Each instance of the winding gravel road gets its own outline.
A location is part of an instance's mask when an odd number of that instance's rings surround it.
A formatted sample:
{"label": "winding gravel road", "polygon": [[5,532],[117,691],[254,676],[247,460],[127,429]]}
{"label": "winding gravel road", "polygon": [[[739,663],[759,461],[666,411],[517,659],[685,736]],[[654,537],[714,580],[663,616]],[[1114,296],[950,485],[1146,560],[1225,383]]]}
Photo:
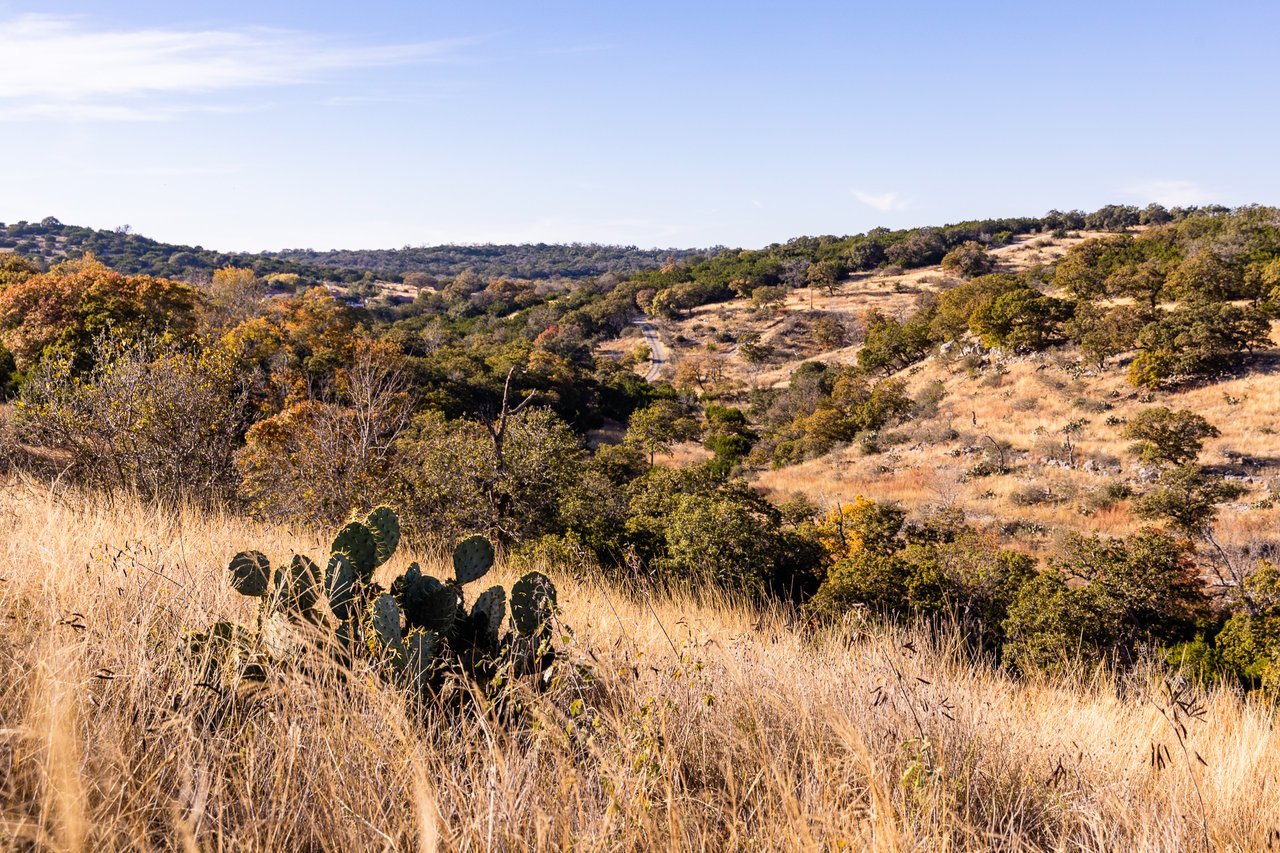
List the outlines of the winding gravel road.
{"label": "winding gravel road", "polygon": [[650,366],[645,375],[645,380],[652,383],[658,378],[662,370],[666,366],[667,353],[656,327],[646,318],[634,321],[641,331],[650,350],[651,356]]}

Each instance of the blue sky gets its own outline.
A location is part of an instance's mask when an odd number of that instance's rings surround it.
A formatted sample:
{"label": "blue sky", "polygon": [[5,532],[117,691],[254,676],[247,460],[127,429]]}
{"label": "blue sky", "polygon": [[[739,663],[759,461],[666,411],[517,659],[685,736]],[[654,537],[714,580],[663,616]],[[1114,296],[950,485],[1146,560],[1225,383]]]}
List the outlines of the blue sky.
{"label": "blue sky", "polygon": [[835,234],[999,215],[1038,215],[1052,207],[1092,209],[1109,202],[1178,204],[1280,202],[1278,83],[1280,3],[750,2],[309,2],[0,2],[0,222],[46,217],[108,229],[126,223],[149,237],[228,250],[400,246],[449,242],[597,241],[652,246],[761,245],[803,234]]}

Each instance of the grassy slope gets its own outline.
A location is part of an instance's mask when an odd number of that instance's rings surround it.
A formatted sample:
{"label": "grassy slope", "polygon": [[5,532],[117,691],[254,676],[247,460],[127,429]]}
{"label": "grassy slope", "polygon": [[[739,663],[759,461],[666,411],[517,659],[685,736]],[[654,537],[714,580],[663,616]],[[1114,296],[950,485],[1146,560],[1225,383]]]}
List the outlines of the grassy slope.
{"label": "grassy slope", "polygon": [[[884,454],[864,455],[852,446],[804,463],[758,473],[751,479],[778,500],[799,491],[824,504],[856,497],[901,501],[911,510],[943,505],[959,505],[976,524],[1003,526],[1026,551],[1050,549],[1054,530],[1068,529],[1122,536],[1142,526],[1127,500],[1102,510],[1089,505],[1090,496],[1112,481],[1125,481],[1137,492],[1146,487],[1118,424],[1107,424],[1108,417],[1124,419],[1153,404],[1195,410],[1219,428],[1223,435],[1208,442],[1200,461],[1241,479],[1249,494],[1224,509],[1217,530],[1218,540],[1238,552],[1280,547],[1272,535],[1280,526],[1280,405],[1279,359],[1275,350],[1257,359],[1245,375],[1183,390],[1145,394],[1125,383],[1123,366],[1113,363],[1104,371],[1080,370],[1070,349],[1062,356],[997,357],[980,369],[966,369],[961,360],[933,357],[900,373],[913,395],[932,382],[941,382],[946,392],[936,414],[887,431],[900,437]],[[775,343],[788,318],[809,309],[808,290],[792,292],[782,317],[760,317],[745,299],[699,308],[688,318],[664,328],[669,342],[682,335],[689,343],[674,347],[673,363],[713,342],[718,331],[763,332],[763,341]],[[815,310],[836,314],[855,332],[865,311],[873,307],[893,316],[909,314],[916,292],[937,288],[944,277],[936,266],[894,277],[874,276],[856,279],[835,296],[815,295]],[[738,388],[781,385],[803,359],[853,363],[859,346],[855,344],[835,351],[803,350],[762,369],[754,369],[728,350],[728,373]],[[1057,258],[1080,239],[1056,240],[1035,236],[996,251],[1002,271],[1016,271]],[[966,476],[991,445],[986,436],[1009,445],[1007,474],[978,478]],[[1067,468],[1060,429],[1078,417],[1088,421],[1077,438],[1076,468]],[[678,447],[670,461],[681,462],[706,457],[700,446]],[[1268,498],[1278,505],[1271,509],[1250,505]]]}
{"label": "grassy slope", "polygon": [[[7,535],[0,555],[0,845],[65,849],[563,849],[882,849],[1195,850],[1201,832],[1197,792],[1142,677],[1020,683],[914,635],[854,630],[808,636],[778,614],[760,615],[725,601],[639,600],[559,576],[572,656],[594,669],[595,682],[567,679],[537,706],[540,725],[514,729],[490,718],[447,724],[433,711],[420,726],[397,696],[361,671],[347,681],[284,678],[221,707],[175,660],[181,632],[222,616],[250,620],[251,608],[226,588],[221,568],[232,551],[252,544],[279,560],[295,549],[318,553],[324,540],[312,532],[262,528],[236,519],[190,513],[171,519],[126,502],[113,508],[12,483],[0,495]],[[1280,740],[1272,710],[1214,692],[1188,737],[1208,765],[1194,767],[1215,849],[1260,849],[1280,823]],[[1161,771],[1150,764],[1152,743],[1165,743],[1176,760]],[[559,712],[581,698],[587,712],[573,720]]]}

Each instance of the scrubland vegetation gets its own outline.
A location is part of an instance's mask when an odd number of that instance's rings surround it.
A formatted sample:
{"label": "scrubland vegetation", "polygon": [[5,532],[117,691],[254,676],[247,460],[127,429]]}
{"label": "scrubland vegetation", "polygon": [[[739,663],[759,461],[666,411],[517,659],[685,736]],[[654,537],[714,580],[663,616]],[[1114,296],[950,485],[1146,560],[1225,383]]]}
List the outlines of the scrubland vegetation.
{"label": "scrubland vegetation", "polygon": [[[790,241],[754,251],[726,250],[590,277],[423,276],[397,268],[352,290],[233,265],[164,279],[84,256],[48,264],[27,254],[0,253],[0,375],[8,400],[2,434],[11,547],[0,573],[0,649],[14,675],[0,691],[0,817],[7,842],[20,847],[771,849],[1255,849],[1277,843],[1275,697],[1280,685],[1280,486],[1274,322],[1280,297],[1280,212],[1270,208],[1164,210],[1156,205]],[[656,322],[671,356],[655,384],[634,321]]]}

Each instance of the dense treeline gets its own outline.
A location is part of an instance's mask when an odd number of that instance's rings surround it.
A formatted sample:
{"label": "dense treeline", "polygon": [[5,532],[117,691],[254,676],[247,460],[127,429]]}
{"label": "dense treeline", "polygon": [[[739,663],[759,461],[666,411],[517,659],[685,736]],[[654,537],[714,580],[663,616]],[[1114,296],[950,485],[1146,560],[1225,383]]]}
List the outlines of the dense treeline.
{"label": "dense treeline", "polygon": [[251,268],[260,276],[275,274],[296,276],[309,283],[328,281],[354,282],[362,279],[362,272],[286,261],[269,256],[219,252],[202,248],[164,243],[138,235],[125,226],[112,230],[95,229],[64,224],[51,216],[39,222],[0,223],[0,252],[9,252],[45,266],[91,254],[115,271],[172,278],[206,277],[218,268],[233,265]]}
{"label": "dense treeline", "polygon": [[982,271],[983,248],[1003,246],[1016,236],[1045,231],[1059,235],[1084,229],[1123,232],[1132,227],[1182,221],[1192,215],[1218,215],[1227,209],[1164,208],[1154,204],[1142,209],[1111,204],[1092,213],[1052,211],[1041,218],[1025,217],[969,221],[943,226],[894,230],[879,228],[854,236],[802,237],[761,249],[723,251],[706,260],[671,265],[631,277],[643,286],[643,307],[657,315],[674,316],[699,305],[740,296],[750,296],[762,288],[815,286],[834,290],[848,274],[888,268],[910,269],[942,263],[971,272]]}
{"label": "dense treeline", "polygon": [[[1077,345],[1102,362],[1136,346],[1134,381],[1170,381],[1223,368],[1264,341],[1280,268],[1280,218],[1273,209],[1182,211],[1112,207],[1100,211],[833,238],[803,238],[755,252],[725,252],[623,277],[611,273],[575,282],[481,276],[470,269],[421,289],[414,301],[349,304],[320,287],[280,293],[255,269],[226,265],[193,282],[114,270],[91,255],[46,267],[14,253],[0,260],[0,376],[14,399],[10,463],[102,490],[128,489],[152,500],[233,504],[266,518],[327,524],[385,501],[399,507],[408,528],[446,537],[481,530],[510,549],[515,560],[551,560],[642,582],[711,583],[751,596],[790,598],[815,618],[840,619],[862,608],[894,617],[958,615],[973,641],[1019,670],[1052,668],[1073,657],[1124,664],[1153,649],[1193,661],[1204,676],[1273,685],[1280,681],[1280,596],[1266,564],[1212,590],[1197,581],[1194,554],[1233,487],[1195,461],[1211,426],[1189,413],[1155,409],[1129,425],[1136,454],[1162,471],[1138,507],[1156,525],[1129,540],[1075,539],[1043,566],[951,513],[924,515],[868,500],[822,508],[798,499],[775,506],[739,476],[741,465],[786,465],[854,441],[873,454],[897,425],[936,410],[941,388],[910,394],[896,372],[949,345],[1022,351]],[[850,271],[943,262],[965,280],[926,297],[908,317],[867,316],[865,342],[855,365],[805,364],[786,388],[759,389],[744,401],[716,400],[714,376],[686,371],[674,385],[650,386],[624,364],[598,355],[595,344],[619,334],[643,310],[670,311],[762,287],[838,288]],[[1079,244],[1056,267],[1017,275],[992,272],[985,248],[1022,232],[1083,228],[1115,229],[1115,235]],[[703,441],[710,461],[678,468],[655,464],[658,454],[690,439]],[[620,440],[604,440],[591,431],[609,423]],[[1103,331],[1120,339],[1094,346]]]}
{"label": "dense treeline", "polygon": [[496,277],[520,279],[587,278],[610,274],[625,276],[666,267],[669,276],[658,275],[646,284],[697,283],[682,295],[673,294],[673,309],[692,299],[726,298],[724,288],[734,282],[747,282],[754,286],[802,281],[808,263],[827,263],[814,274],[854,272],[891,264],[907,268],[938,263],[948,251],[969,241],[999,246],[1013,237],[1035,231],[1102,230],[1122,231],[1133,226],[1178,221],[1197,209],[1108,205],[1092,213],[1052,211],[1044,217],[996,219],[894,231],[880,228],[852,237],[803,237],[755,251],[712,249],[651,249],[593,244],[447,245],[378,250],[331,250],[291,249],[253,254],[224,252],[160,242],[135,234],[126,225],[111,231],[64,224],[52,216],[37,222],[0,223],[0,251],[7,250],[46,265],[89,253],[119,272],[189,279],[229,265],[251,268],[261,277],[273,274],[298,275],[305,284],[329,282],[353,283],[377,278],[399,282],[407,275],[420,274],[419,283],[432,285],[469,271],[487,279]]}
{"label": "dense treeline", "polygon": [[452,277],[469,270],[481,276],[529,279],[564,278],[576,279],[614,273],[624,275],[672,263],[683,262],[709,252],[692,249],[640,249],[634,246],[617,246],[581,243],[561,244],[488,244],[423,246],[381,250],[331,250],[290,249],[269,253],[272,257],[305,265],[371,271],[381,276],[402,276],[407,273],[422,273],[437,277]]}
{"label": "dense treeline", "polygon": [[230,253],[160,242],[136,234],[126,227],[108,231],[64,224],[51,216],[39,222],[0,223],[0,248],[46,264],[89,253],[119,272],[178,278],[205,276],[230,264],[253,269],[260,276],[278,274],[299,276],[304,283],[336,282],[348,284],[377,278],[400,282],[406,274],[418,273],[433,285],[437,278],[450,278],[468,270],[482,276],[530,279],[595,277],[609,273],[627,274],[708,254],[697,250],[651,249],[593,244],[449,245],[381,250],[332,250],[289,249],[276,252]]}

